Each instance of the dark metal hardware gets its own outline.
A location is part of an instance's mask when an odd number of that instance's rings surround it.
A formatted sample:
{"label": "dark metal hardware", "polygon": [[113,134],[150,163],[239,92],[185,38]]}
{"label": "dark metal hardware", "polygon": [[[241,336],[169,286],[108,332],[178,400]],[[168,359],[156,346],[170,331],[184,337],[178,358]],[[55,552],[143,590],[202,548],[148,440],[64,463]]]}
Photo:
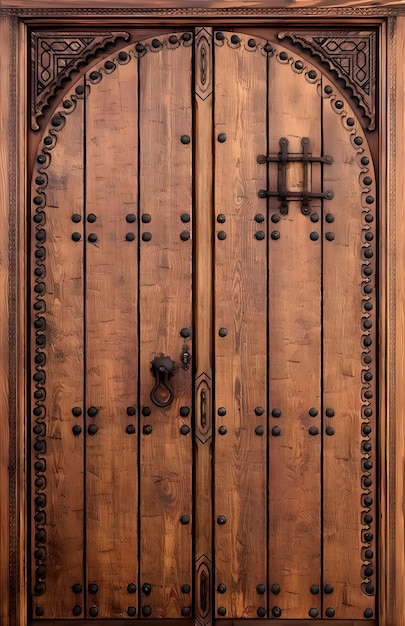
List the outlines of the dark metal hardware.
{"label": "dark metal hardware", "polygon": [[263,407],[255,407],[254,412],[257,416],[260,416],[264,414],[264,411]]}
{"label": "dark metal hardware", "polygon": [[78,605],[75,605],[72,609],[72,613],[74,616],[78,616],[81,615],[82,611],[82,607]]}
{"label": "dark metal hardware", "polygon": [[185,525],[189,524],[190,521],[190,517],[188,515],[184,514],[185,515],[182,515],[180,519],[180,523],[183,525]]}
{"label": "dark metal hardware", "polygon": [[125,220],[126,218],[127,223],[134,223],[136,221],[136,217],[135,214],[131,213],[129,214],[127,214]]}
{"label": "dark metal hardware", "polygon": [[325,412],[327,417],[334,417],[335,413],[334,409],[328,407]]}
{"label": "dark metal hardware", "polygon": [[73,425],[72,431],[75,436],[77,436],[81,434],[82,430],[81,426],[77,425],[75,425],[74,427]]}
{"label": "dark metal hardware", "polygon": [[182,593],[189,594],[191,591],[191,586],[188,584],[183,584],[181,587],[181,589]]}
{"label": "dark metal hardware", "polygon": [[[306,137],[301,138],[302,154],[292,153],[288,153],[288,146],[289,142],[287,138],[283,137],[279,140],[280,152],[276,155],[258,155],[257,162],[262,164],[270,162],[278,163],[278,187],[277,191],[272,191],[265,189],[259,190],[258,194],[259,198],[276,197],[281,201],[280,210],[280,214],[288,214],[288,202],[292,200],[302,200],[301,212],[305,215],[310,215],[310,210],[309,202],[313,199],[331,199],[335,196],[332,191],[318,192],[309,192],[309,164],[316,163],[333,164],[333,159],[330,155],[326,155],[317,157],[312,156],[309,151],[310,145],[310,139]],[[287,190],[287,163],[298,162],[303,163],[303,171],[304,175],[303,190],[299,192],[294,192]]]}
{"label": "dark metal hardware", "polygon": [[73,406],[72,411],[73,416],[78,417],[80,417],[82,414],[82,409],[79,407],[74,407]]}
{"label": "dark metal hardware", "polygon": [[[154,358],[151,364],[152,375],[155,377],[156,383],[151,392],[150,395],[152,402],[157,406],[161,408],[168,407],[172,402],[174,398],[174,392],[172,388],[169,384],[169,378],[173,375],[175,364],[170,357],[162,355]],[[160,396],[163,390],[163,397],[158,397],[158,391],[159,391]]]}
{"label": "dark metal hardware", "polygon": [[94,233],[90,233],[88,237],[88,241],[91,243],[95,243],[97,240],[97,235]]}
{"label": "dark metal hardware", "polygon": [[97,606],[93,606],[89,608],[89,613],[91,617],[97,617],[98,613],[98,608]]}
{"label": "dark metal hardware", "polygon": [[265,593],[265,589],[266,589],[264,584],[259,584],[256,586],[256,590],[258,594],[263,595]]}
{"label": "dark metal hardware", "polygon": [[334,428],[330,426],[327,426],[325,430],[326,434],[329,436],[333,436],[335,432]]}
{"label": "dark metal hardware", "polygon": [[280,585],[278,584],[272,584],[271,587],[271,593],[275,594],[273,595],[278,595],[280,593],[281,589]]}
{"label": "dark metal hardware", "polygon": [[310,593],[314,595],[315,595],[319,594],[319,585],[312,585],[310,588]]}
{"label": "dark metal hardware", "polygon": [[152,611],[152,610],[151,606],[147,605],[142,608],[142,613],[144,617],[149,617],[151,615]]}
{"label": "dark metal hardware", "polygon": [[72,591],[74,594],[78,594],[82,593],[82,585],[80,583],[76,583],[72,585]]}
{"label": "dark metal hardware", "polygon": [[217,222],[220,223],[225,223],[226,219],[226,216],[223,214],[218,214],[217,218]]}
{"label": "dark metal hardware", "polygon": [[132,232],[128,232],[126,235],[126,241],[134,241],[135,239],[135,234]]}
{"label": "dark metal hardware", "polygon": [[181,610],[181,615],[187,617],[185,616],[189,616],[191,612],[191,607],[187,606],[188,607],[183,607]]}
{"label": "dark metal hardware", "polygon": [[265,617],[267,612],[265,607],[258,607],[257,612],[258,617],[262,618]]}
{"label": "dark metal hardware", "polygon": [[145,595],[149,595],[151,593],[152,589],[152,585],[148,583],[144,583],[142,586],[142,591]]}
{"label": "dark metal hardware", "polygon": [[254,237],[258,240],[264,240],[265,236],[265,235],[264,231],[259,231],[255,233]]}
{"label": "dark metal hardware", "polygon": [[190,329],[188,328],[182,328],[180,331],[180,333],[181,337],[186,338],[190,336]]}
{"label": "dark metal hardware", "polygon": [[150,435],[152,433],[153,429],[151,425],[144,425],[143,428],[143,434],[148,435]]}
{"label": "dark metal hardware", "polygon": [[310,239],[313,241],[317,241],[319,238],[319,233],[315,232],[317,231],[312,231],[310,234]]}
{"label": "dark metal hardware", "polygon": [[370,608],[366,608],[364,612],[364,617],[367,618],[372,618],[373,616],[373,610]]}
{"label": "dark metal hardware", "polygon": [[315,608],[311,608],[309,611],[309,616],[313,618],[316,618],[318,615],[318,610]]}
{"label": "dark metal hardware", "polygon": [[72,240],[76,242],[80,241],[81,238],[81,234],[78,232],[74,232],[71,237],[72,237]]}
{"label": "dark metal hardware", "polygon": [[281,433],[281,428],[277,426],[273,427],[271,432],[272,436],[279,436]]}
{"label": "dark metal hardware", "polygon": [[96,221],[97,217],[94,213],[89,213],[87,217],[87,221],[90,223],[94,223]]}
{"label": "dark metal hardware", "polygon": [[332,232],[326,232],[325,237],[328,241],[333,241],[335,237],[335,234]]}
{"label": "dark metal hardware", "polygon": [[151,408],[146,406],[142,408],[142,415],[145,416],[150,416],[151,414]]}
{"label": "dark metal hardware", "polygon": [[127,610],[127,612],[128,616],[133,617],[136,615],[136,607],[132,606],[129,606]]}
{"label": "dark metal hardware", "polygon": [[221,435],[223,435],[227,434],[227,428],[224,426],[220,426],[218,429],[218,433]]}
{"label": "dark metal hardware", "polygon": [[217,611],[219,616],[225,616],[226,614],[226,608],[224,607],[218,607]]}
{"label": "dark metal hardware", "polygon": [[221,240],[225,240],[226,238],[226,232],[224,231],[219,231],[217,235],[218,239]]}
{"label": "dark metal hardware", "polygon": [[99,587],[96,583],[92,583],[88,585],[88,588],[89,594],[95,594],[99,591]]}
{"label": "dark metal hardware", "polygon": [[325,612],[327,617],[334,617],[335,613],[335,611],[332,607],[328,607]]}
{"label": "dark metal hardware", "polygon": [[190,140],[190,136],[186,135],[182,135],[181,138],[181,140],[182,144],[186,145],[190,143],[191,139]]}
{"label": "dark metal hardware", "polygon": [[217,138],[218,140],[218,142],[222,143],[226,142],[226,140],[227,138],[225,133],[220,133]]}
{"label": "dark metal hardware", "polygon": [[334,589],[332,585],[330,584],[325,584],[324,588],[324,592],[325,594],[329,594],[333,593]]}
{"label": "dark metal hardware", "polygon": [[150,241],[152,238],[152,234],[149,232],[144,232],[142,235],[142,240],[145,241]]}
{"label": "dark metal hardware", "polygon": [[187,417],[190,413],[190,408],[187,406],[184,406],[180,407],[180,415],[184,417]]}
{"label": "dark metal hardware", "polygon": [[128,593],[136,593],[136,584],[134,583],[129,583],[127,587],[127,589]]}
{"label": "dark metal hardware", "polygon": [[98,426],[95,424],[91,424],[88,428],[88,432],[91,436],[92,435],[96,434],[98,430]]}
{"label": "dark metal hardware", "polygon": [[273,607],[272,611],[272,615],[277,618],[280,617],[282,612],[280,607]]}
{"label": "dark metal hardware", "polygon": [[185,230],[180,233],[180,238],[182,241],[186,241],[190,239],[190,232]]}
{"label": "dark metal hardware", "polygon": [[226,585],[222,583],[220,583],[217,587],[217,589],[218,593],[223,594],[226,592]]}
{"label": "dark metal hardware", "polygon": [[222,525],[226,524],[227,519],[225,515],[220,515],[217,517],[217,521],[218,525]]}
{"label": "dark metal hardware", "polygon": [[221,417],[226,415],[226,408],[224,407],[219,407],[217,411],[218,415],[221,416]]}
{"label": "dark metal hardware", "polygon": [[89,417],[94,417],[98,414],[98,410],[97,407],[93,406],[90,406],[87,412]]}
{"label": "dark metal hardware", "polygon": [[134,434],[136,431],[135,426],[131,424],[126,427],[126,432],[129,434]]}
{"label": "dark metal hardware", "polygon": [[80,214],[73,214],[71,218],[71,220],[75,223],[79,223],[81,220],[82,219]]}
{"label": "dark metal hardware", "polygon": [[45,610],[44,607],[38,606],[37,608],[36,606],[35,612],[36,616],[43,616],[45,614]]}
{"label": "dark metal hardware", "polygon": [[309,431],[310,435],[315,436],[319,434],[319,429],[315,426],[311,426],[309,429]]}
{"label": "dark metal hardware", "polygon": [[190,222],[190,214],[186,213],[182,213],[184,214],[181,214],[180,218],[183,223],[187,223]]}
{"label": "dark metal hardware", "polygon": [[223,328],[220,328],[218,332],[219,336],[223,338],[224,337],[226,337],[228,333],[227,329],[222,327]]}
{"label": "dark metal hardware", "polygon": [[129,406],[128,408],[127,406],[126,412],[128,416],[134,416],[136,414],[136,410],[134,406]]}
{"label": "dark metal hardware", "polygon": [[264,430],[263,426],[257,426],[255,429],[255,433],[260,436],[264,434]]}
{"label": "dark metal hardware", "polygon": [[150,223],[152,218],[151,219],[151,215],[147,213],[143,213],[141,217],[142,222],[145,223]]}
{"label": "dark metal hardware", "polygon": [[318,411],[315,407],[311,407],[309,411],[309,415],[312,417],[316,417],[318,415]]}
{"label": "dark metal hardware", "polygon": [[186,425],[182,425],[180,429],[180,433],[183,435],[187,435],[190,431],[190,427]]}

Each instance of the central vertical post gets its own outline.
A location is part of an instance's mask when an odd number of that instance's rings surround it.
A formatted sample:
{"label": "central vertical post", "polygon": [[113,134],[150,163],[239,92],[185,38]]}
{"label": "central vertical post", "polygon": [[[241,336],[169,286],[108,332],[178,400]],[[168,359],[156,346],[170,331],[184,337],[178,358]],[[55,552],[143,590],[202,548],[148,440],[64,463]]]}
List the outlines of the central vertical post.
{"label": "central vertical post", "polygon": [[212,108],[213,104],[212,85],[212,28],[197,28],[195,39],[195,217],[195,232],[199,233],[195,241],[195,298],[194,302],[195,336],[195,490],[199,497],[195,499],[195,611],[196,625],[205,626],[212,623],[212,589],[213,583],[212,560],[212,399],[212,294],[212,196],[213,192],[212,157]]}

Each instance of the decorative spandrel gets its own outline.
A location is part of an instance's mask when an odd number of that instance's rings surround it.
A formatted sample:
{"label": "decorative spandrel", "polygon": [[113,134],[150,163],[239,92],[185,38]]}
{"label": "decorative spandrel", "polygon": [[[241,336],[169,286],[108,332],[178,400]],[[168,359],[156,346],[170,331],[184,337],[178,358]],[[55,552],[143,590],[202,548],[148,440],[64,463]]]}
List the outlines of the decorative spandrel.
{"label": "decorative spandrel", "polygon": [[375,130],[376,120],[376,56],[377,36],[375,31],[360,32],[342,31],[333,30],[320,32],[308,31],[292,31],[280,32],[277,37],[281,40],[287,38],[294,44],[299,45],[303,50],[308,51],[327,65],[352,93],[354,98],[368,119],[367,129]]}
{"label": "decorative spandrel", "polygon": [[130,36],[127,32],[62,32],[32,32],[31,37],[32,98],[31,105],[31,126],[33,130],[39,130],[38,119],[42,117],[44,109],[48,106],[51,99],[62,87],[65,81],[91,58],[96,56],[106,49],[108,44],[113,45],[119,40],[128,40]]}

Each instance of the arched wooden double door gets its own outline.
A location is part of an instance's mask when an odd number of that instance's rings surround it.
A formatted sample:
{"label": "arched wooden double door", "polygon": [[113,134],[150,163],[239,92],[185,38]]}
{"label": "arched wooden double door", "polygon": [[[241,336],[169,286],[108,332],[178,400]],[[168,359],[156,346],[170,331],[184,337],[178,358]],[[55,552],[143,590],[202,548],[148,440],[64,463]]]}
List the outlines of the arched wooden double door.
{"label": "arched wooden double door", "polygon": [[32,182],[31,275],[31,580],[32,598],[29,610],[33,620],[172,618],[194,618],[199,625],[230,618],[363,620],[375,616],[374,378],[375,370],[375,176],[367,141],[352,107],[322,71],[275,41],[254,34],[203,29],[160,35],[129,45],[90,67],[56,109],[37,152]]}

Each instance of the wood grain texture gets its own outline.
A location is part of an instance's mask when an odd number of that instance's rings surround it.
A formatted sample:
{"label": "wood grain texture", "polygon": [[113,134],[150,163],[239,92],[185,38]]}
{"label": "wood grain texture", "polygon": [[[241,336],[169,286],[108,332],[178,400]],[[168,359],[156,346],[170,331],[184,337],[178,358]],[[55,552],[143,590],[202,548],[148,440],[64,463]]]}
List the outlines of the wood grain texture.
{"label": "wood grain texture", "polygon": [[[9,509],[9,464],[11,460],[9,456],[9,422],[7,417],[9,413],[9,296],[9,260],[8,256],[9,240],[10,171],[9,157],[13,148],[10,144],[10,137],[11,111],[7,98],[0,98],[0,135],[2,139],[0,143],[0,273],[0,300],[1,304],[0,329],[0,406],[2,417],[0,428],[0,554],[0,624],[7,624],[9,613],[9,525],[10,515],[14,513]],[[13,52],[11,38],[11,19],[3,17],[0,21],[0,45],[1,49],[0,62],[0,76],[2,88],[7,93],[11,93],[10,72],[11,56]]]}
{"label": "wood grain texture", "polygon": [[[270,228],[269,249],[269,413],[270,431],[280,428],[280,436],[271,436],[269,442],[270,471],[269,476],[270,520],[269,535],[270,557],[270,585],[279,585],[282,591],[277,595],[271,594],[271,609],[279,607],[284,618],[307,618],[311,607],[320,611],[320,596],[309,593],[311,585],[320,585],[320,553],[321,483],[320,479],[321,427],[320,387],[321,381],[321,245],[320,232],[321,202],[316,199],[310,201],[312,220],[301,212],[301,202],[290,201],[288,215],[280,218],[279,201],[271,198],[269,205]],[[269,116],[270,155],[280,151],[279,141],[282,136],[289,140],[288,152],[302,153],[301,137],[310,138],[310,151],[313,156],[321,156],[321,106],[316,84],[307,81],[305,74],[314,67],[305,64],[302,74],[293,72],[289,64],[301,60],[288,52],[289,63],[277,56],[270,59],[268,100]],[[303,164],[292,163],[287,166],[287,189],[300,192],[304,185]],[[314,193],[321,190],[320,165],[314,163],[309,174],[309,186]],[[270,189],[277,190],[277,164],[270,164]],[[317,434],[311,436],[309,428],[318,428]],[[320,238],[312,241],[310,233],[316,233]],[[279,233],[279,239],[273,239],[274,233]]]}
{"label": "wood grain texture", "polygon": [[[180,357],[186,345],[188,354],[192,354],[192,220],[192,143],[182,143],[182,136],[192,137],[192,102],[191,98],[192,46],[181,45],[174,49],[163,48],[157,52],[151,51],[140,59],[140,211],[141,215],[140,284],[140,400],[143,413],[140,427],[152,426],[152,433],[141,433],[140,454],[141,470],[140,481],[141,549],[140,584],[151,584],[151,594],[142,593],[142,608],[151,607],[151,617],[181,618],[181,610],[191,605],[191,595],[182,593],[181,586],[192,583],[192,440],[190,432],[182,434],[179,428],[191,425],[192,390],[191,369],[183,369]],[[168,356],[175,362],[176,372],[170,381],[174,391],[174,401],[168,408],[160,408],[152,403],[150,393],[155,384],[151,369],[151,360],[162,354]],[[189,415],[180,416],[180,407],[190,407]],[[183,339],[179,332],[188,328],[189,336]],[[191,221],[181,222],[181,214],[188,214]],[[190,234],[185,241],[179,237],[182,232]],[[180,520],[186,514],[190,522],[182,524]]]}
{"label": "wood grain texture", "polygon": [[[100,592],[88,596],[87,607],[97,606],[99,618],[127,617],[128,606],[137,606],[137,597],[127,591],[128,584],[138,582],[138,432],[127,433],[128,424],[138,431],[136,415],[127,414],[137,410],[138,382],[138,284],[138,265],[137,224],[126,220],[126,215],[138,215],[138,76],[137,59],[132,59],[126,64],[116,63],[117,69],[110,74],[102,73],[102,81],[92,85],[92,72],[86,78],[91,90],[86,103],[86,209],[87,223],[85,227],[86,269],[86,412],[93,405],[98,411],[96,416],[86,415],[86,489],[87,583],[97,583]],[[93,244],[88,239],[93,233],[98,238]],[[92,435],[88,429],[97,426],[99,431]],[[128,232],[136,236],[130,241],[126,239]]]}
{"label": "wood grain texture", "polygon": [[[266,238],[256,239],[255,234],[262,229],[262,223],[255,221],[255,215],[263,209],[257,195],[258,189],[265,187],[266,169],[257,163],[257,156],[266,146],[266,94],[267,56],[258,49],[250,52],[243,42],[237,49],[231,42],[231,33],[224,33],[225,41],[215,45],[214,188],[216,222],[215,227],[214,325],[215,347],[215,412],[214,519],[226,515],[226,524],[215,524],[215,587],[226,584],[226,594],[216,594],[216,612],[226,608],[226,617],[256,617],[259,606],[266,610],[266,597],[256,591],[257,584],[267,586],[267,555],[266,544],[267,522],[266,392],[267,344],[267,281]],[[226,142],[219,141],[221,133],[226,134]],[[227,329],[227,336],[220,336],[221,328]],[[254,431],[257,427],[261,428],[261,436]],[[225,427],[226,431],[222,436],[220,429]]]}
{"label": "wood grain texture", "polygon": [[[32,558],[33,615],[40,615],[42,608],[47,618],[71,617],[73,604],[82,604],[82,598],[73,594],[71,587],[77,583],[83,585],[83,518],[84,514],[83,479],[83,431],[76,437],[71,430],[76,425],[83,426],[83,418],[77,418],[72,413],[73,407],[83,408],[84,371],[83,286],[83,244],[72,240],[71,233],[82,228],[71,221],[72,214],[83,215],[84,192],[83,101],[79,99],[75,110],[65,123],[65,127],[58,133],[48,128],[45,133],[47,140],[52,137],[54,142],[49,149],[43,143],[46,161],[43,166],[37,164],[32,181],[32,197],[46,198],[44,207],[39,209],[32,203],[32,219],[41,210],[46,218],[32,229],[32,279],[31,322],[36,329],[32,333],[32,422],[31,426],[33,455],[32,462],[32,509],[33,523],[32,549],[44,550],[45,558]],[[35,287],[42,282],[47,286],[44,295],[35,292]],[[44,469],[36,470],[34,463],[43,460],[47,463]],[[35,589],[42,586],[42,580],[46,590],[43,595],[35,595]],[[46,506],[37,506],[37,497],[46,497]],[[38,451],[33,447],[45,441],[46,449]],[[33,376],[45,375],[44,382],[36,383]],[[38,541],[37,533],[46,533],[46,541]],[[46,242],[42,243],[37,236],[46,231]],[[42,250],[46,253],[44,261],[35,255]],[[38,574],[43,567],[47,575]],[[37,358],[47,359],[37,364]],[[38,343],[44,336],[46,343]],[[38,279],[37,271],[43,272]],[[38,183],[42,178],[46,183]]]}
{"label": "wood grain texture", "polygon": [[[364,383],[364,371],[375,374],[375,272],[369,277],[362,271],[364,267],[375,269],[374,256],[369,262],[366,251],[373,252],[374,244],[365,240],[366,232],[375,238],[375,222],[366,223],[366,216],[375,214],[374,203],[366,205],[366,197],[375,198],[375,174],[365,140],[351,107],[345,101],[343,108],[337,111],[332,108],[334,100],[340,98],[340,94],[323,99],[324,151],[335,159],[332,166],[324,169],[324,186],[333,190],[335,198],[325,203],[325,209],[334,216],[334,222],[324,224],[323,266],[324,270],[323,293],[324,360],[323,369],[324,392],[323,399],[325,433],[328,426],[334,428],[334,436],[323,436],[323,583],[333,585],[333,593],[324,598],[324,608],[333,607],[337,618],[362,618],[366,609],[374,609],[374,597],[363,592],[367,583],[375,584],[375,576],[367,577],[364,572],[366,565],[375,569],[375,542],[364,541],[364,533],[369,532],[375,536],[375,433],[376,427],[374,382]],[[372,506],[364,506],[365,495],[373,498]],[[354,142],[355,133],[364,144],[360,149]],[[335,233],[333,242],[326,240],[326,231]],[[370,427],[371,432],[367,437],[362,434],[363,426]],[[373,342],[370,348],[364,349],[364,338]],[[371,524],[364,523],[364,515],[372,515]],[[364,307],[366,302],[374,306],[369,313]],[[373,289],[370,295],[364,291],[365,284]],[[362,446],[372,445],[371,452],[366,452]],[[328,408],[334,411],[333,417],[327,417]],[[373,463],[371,468],[364,468],[365,461]],[[364,394],[366,390],[373,394],[370,400]],[[361,165],[361,158],[367,158],[367,165]],[[373,558],[367,558],[367,549],[372,552]],[[371,184],[365,185],[366,177],[370,177]]]}

